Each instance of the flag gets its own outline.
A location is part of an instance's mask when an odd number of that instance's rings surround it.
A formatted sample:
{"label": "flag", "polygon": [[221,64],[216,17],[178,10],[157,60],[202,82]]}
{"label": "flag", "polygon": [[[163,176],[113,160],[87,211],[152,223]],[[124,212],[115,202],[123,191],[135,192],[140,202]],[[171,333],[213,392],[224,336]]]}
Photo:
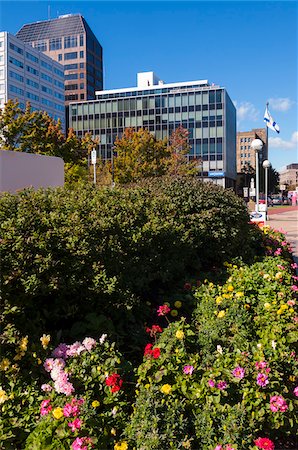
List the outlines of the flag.
{"label": "flag", "polygon": [[264,122],[266,123],[267,127],[278,133],[280,132],[280,129],[276,122],[273,119],[270,113],[269,112],[267,105],[266,108],[264,115]]}

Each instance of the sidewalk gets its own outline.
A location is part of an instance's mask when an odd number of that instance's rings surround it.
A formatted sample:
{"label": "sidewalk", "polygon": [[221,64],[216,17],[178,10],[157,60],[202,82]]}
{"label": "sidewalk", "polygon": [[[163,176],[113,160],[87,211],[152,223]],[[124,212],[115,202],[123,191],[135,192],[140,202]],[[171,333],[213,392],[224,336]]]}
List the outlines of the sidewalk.
{"label": "sidewalk", "polygon": [[287,209],[287,211],[279,210],[274,214],[274,211],[270,212],[267,224],[272,228],[285,232],[287,240],[292,244],[294,259],[298,265],[298,206]]}

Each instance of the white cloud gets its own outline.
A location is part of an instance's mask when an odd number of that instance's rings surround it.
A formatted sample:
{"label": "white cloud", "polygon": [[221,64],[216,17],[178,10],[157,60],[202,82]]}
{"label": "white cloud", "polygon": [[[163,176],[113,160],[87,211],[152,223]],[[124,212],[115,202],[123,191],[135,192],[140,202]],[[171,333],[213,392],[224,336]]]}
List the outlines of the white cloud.
{"label": "white cloud", "polygon": [[267,101],[269,101],[269,111],[270,109],[274,110],[284,112],[289,110],[295,102],[291,100],[288,98],[271,98]]}
{"label": "white cloud", "polygon": [[255,122],[259,121],[259,112],[253,104],[249,102],[242,102],[238,105],[238,101],[234,101],[234,104],[237,110],[237,118],[239,123],[245,120],[249,120]]}
{"label": "white cloud", "polygon": [[296,131],[292,133],[291,139],[287,141],[282,139],[279,137],[270,137],[269,140],[269,150],[271,146],[271,148],[288,149],[292,149],[296,148],[297,150],[298,142],[298,131]]}

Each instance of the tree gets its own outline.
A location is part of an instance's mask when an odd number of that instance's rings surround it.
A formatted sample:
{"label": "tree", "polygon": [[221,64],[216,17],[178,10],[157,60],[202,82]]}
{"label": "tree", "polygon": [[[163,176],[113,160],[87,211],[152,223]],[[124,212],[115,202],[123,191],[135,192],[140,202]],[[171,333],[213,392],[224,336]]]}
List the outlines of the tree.
{"label": "tree", "polygon": [[76,136],[73,129],[69,129],[65,137],[59,119],[57,122],[45,112],[39,111],[32,111],[30,103],[28,102],[24,111],[19,106],[18,102],[9,100],[6,104],[4,109],[0,113],[0,140],[1,150],[7,150],[61,157],[65,163],[66,176],[70,170],[69,179],[75,179],[85,177],[87,173],[87,158],[88,154],[97,143],[88,133],[81,140]]}
{"label": "tree", "polygon": [[187,155],[191,148],[188,141],[189,131],[181,126],[174,130],[170,137],[169,144],[170,142],[170,157],[167,163],[167,170],[168,174],[173,175],[193,175],[198,173],[198,162],[195,160],[191,162],[188,160]]}

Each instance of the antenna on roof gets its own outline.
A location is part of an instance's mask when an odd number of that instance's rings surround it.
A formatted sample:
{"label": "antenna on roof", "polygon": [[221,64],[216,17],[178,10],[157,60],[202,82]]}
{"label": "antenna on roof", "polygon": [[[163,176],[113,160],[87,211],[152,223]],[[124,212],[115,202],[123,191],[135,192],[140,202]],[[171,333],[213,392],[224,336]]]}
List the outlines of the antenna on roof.
{"label": "antenna on roof", "polygon": [[50,15],[51,17],[50,5],[48,5],[48,20],[52,19],[51,18]]}

